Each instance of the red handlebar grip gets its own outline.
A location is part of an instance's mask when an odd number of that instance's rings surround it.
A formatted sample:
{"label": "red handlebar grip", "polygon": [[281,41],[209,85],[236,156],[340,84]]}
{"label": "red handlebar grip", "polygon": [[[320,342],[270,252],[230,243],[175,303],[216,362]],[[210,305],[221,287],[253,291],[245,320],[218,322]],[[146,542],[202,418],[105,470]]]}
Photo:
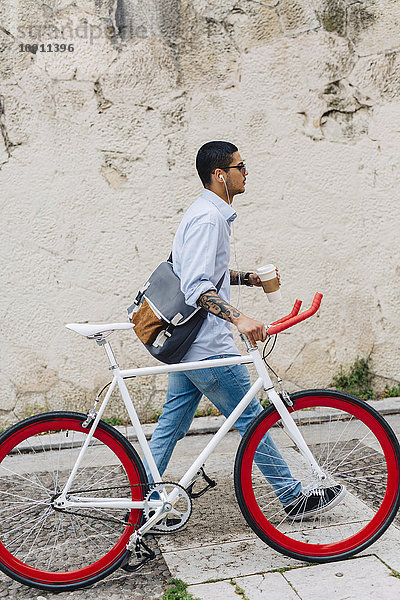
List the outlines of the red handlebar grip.
{"label": "red handlebar grip", "polygon": [[300,308],[302,304],[302,301],[298,300],[296,300],[294,304],[294,306],[290,314],[270,324],[270,326],[286,321],[292,317],[297,315],[299,312]]}
{"label": "red handlebar grip", "polygon": [[[273,335],[282,331],[306,319],[316,313],[320,306],[323,294],[319,293],[316,293],[310,308],[306,310],[301,313],[294,316],[289,315],[277,321],[269,326],[267,331],[269,335]],[[291,313],[295,310],[296,304],[301,301],[296,300],[295,306]]]}

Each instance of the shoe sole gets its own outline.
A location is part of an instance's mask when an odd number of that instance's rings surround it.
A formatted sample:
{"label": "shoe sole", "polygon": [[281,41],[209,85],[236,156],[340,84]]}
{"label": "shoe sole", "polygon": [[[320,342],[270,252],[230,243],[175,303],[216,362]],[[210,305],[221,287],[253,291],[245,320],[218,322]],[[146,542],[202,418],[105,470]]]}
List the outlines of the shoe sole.
{"label": "shoe sole", "polygon": [[295,516],[287,515],[292,521],[297,521],[301,520],[308,519],[316,515],[321,514],[328,511],[332,509],[340,503],[343,499],[346,494],[346,489],[344,485],[340,493],[332,499],[332,501],[325,505],[312,511],[304,512],[300,514]]}

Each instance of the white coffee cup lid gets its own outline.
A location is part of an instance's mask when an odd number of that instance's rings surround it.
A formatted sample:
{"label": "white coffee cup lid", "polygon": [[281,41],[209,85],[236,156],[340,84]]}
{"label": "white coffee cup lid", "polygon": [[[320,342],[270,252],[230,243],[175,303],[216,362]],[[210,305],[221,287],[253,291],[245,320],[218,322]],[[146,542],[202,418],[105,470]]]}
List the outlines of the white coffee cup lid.
{"label": "white coffee cup lid", "polygon": [[273,272],[275,273],[275,266],[272,264],[267,264],[257,269],[256,272],[259,275],[264,275]]}

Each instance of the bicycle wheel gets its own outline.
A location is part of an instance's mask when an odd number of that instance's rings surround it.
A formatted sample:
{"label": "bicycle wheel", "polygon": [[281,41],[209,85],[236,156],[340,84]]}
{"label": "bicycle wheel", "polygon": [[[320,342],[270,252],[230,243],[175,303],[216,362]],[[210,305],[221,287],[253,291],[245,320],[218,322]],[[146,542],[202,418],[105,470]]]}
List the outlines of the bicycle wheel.
{"label": "bicycle wheel", "polygon": [[[399,484],[400,449],[396,436],[383,418],[366,403],[345,393],[326,390],[310,390],[290,395],[296,406],[290,412],[311,451],[326,475],[326,480],[322,483],[317,481],[308,464],[284,430],[280,416],[274,407],[270,406],[256,418],[241,441],[235,463],[235,489],[240,508],[249,525],[263,541],[278,551],[293,558],[314,562],[325,562],[347,558],[371,545],[387,528],[395,516],[400,503]],[[312,517],[295,520],[287,514],[272,487],[272,482],[276,488],[276,480],[269,482],[260,470],[271,464],[271,456],[260,443],[268,432],[277,445],[292,474],[301,484],[304,491],[341,484],[347,489],[342,501],[328,512],[320,512]]]}
{"label": "bicycle wheel", "polygon": [[[126,509],[81,508],[61,510],[53,509],[52,500],[62,489],[89,431],[81,426],[86,417],[82,414],[70,412],[50,412],[26,419],[7,430],[0,437],[0,568],[9,576],[26,585],[46,590],[59,591],[70,590],[92,584],[112,572],[121,564],[129,538],[142,519],[142,510],[131,510],[128,518]],[[72,484],[71,492],[78,491],[81,497],[116,497],[142,500],[145,493],[146,476],[141,460],[129,442],[114,428],[100,421]]]}

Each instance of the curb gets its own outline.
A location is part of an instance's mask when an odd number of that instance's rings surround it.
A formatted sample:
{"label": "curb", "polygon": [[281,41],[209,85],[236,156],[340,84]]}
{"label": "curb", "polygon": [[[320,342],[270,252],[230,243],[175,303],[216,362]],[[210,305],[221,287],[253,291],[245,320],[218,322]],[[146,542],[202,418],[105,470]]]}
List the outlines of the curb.
{"label": "curb", "polygon": [[[215,433],[221,426],[225,420],[224,415],[216,416],[196,417],[193,421],[186,435],[199,435]],[[377,410],[383,416],[396,414],[400,414],[400,397],[395,397],[379,400],[365,402]],[[120,426],[116,428],[131,441],[137,441],[137,437],[135,432],[133,426]],[[158,423],[142,424],[143,430],[147,439],[150,439]],[[326,414],[328,419],[329,413]],[[236,428],[232,427],[231,431]]]}
{"label": "curb", "polygon": [[[187,435],[197,435],[212,434],[218,431],[225,420],[224,415],[216,416],[196,417],[193,421]],[[40,436],[36,447],[31,444],[26,448],[36,451],[57,447],[58,449],[67,448],[71,448],[71,441],[65,439],[57,433]],[[378,411],[381,415],[388,416],[386,415],[400,414],[400,397],[394,398],[387,398],[375,401],[368,401],[367,403]],[[137,442],[138,439],[133,426],[118,426],[114,428],[132,442]],[[150,439],[158,423],[142,424],[143,431],[147,439]],[[82,444],[82,440],[77,439],[72,447],[80,447]],[[307,420],[312,424],[312,411],[309,411]],[[19,445],[19,450],[24,450],[24,444]],[[326,419],[329,420],[329,411],[326,412]],[[319,418],[324,415],[319,412]],[[236,428],[232,427],[231,431]]]}

